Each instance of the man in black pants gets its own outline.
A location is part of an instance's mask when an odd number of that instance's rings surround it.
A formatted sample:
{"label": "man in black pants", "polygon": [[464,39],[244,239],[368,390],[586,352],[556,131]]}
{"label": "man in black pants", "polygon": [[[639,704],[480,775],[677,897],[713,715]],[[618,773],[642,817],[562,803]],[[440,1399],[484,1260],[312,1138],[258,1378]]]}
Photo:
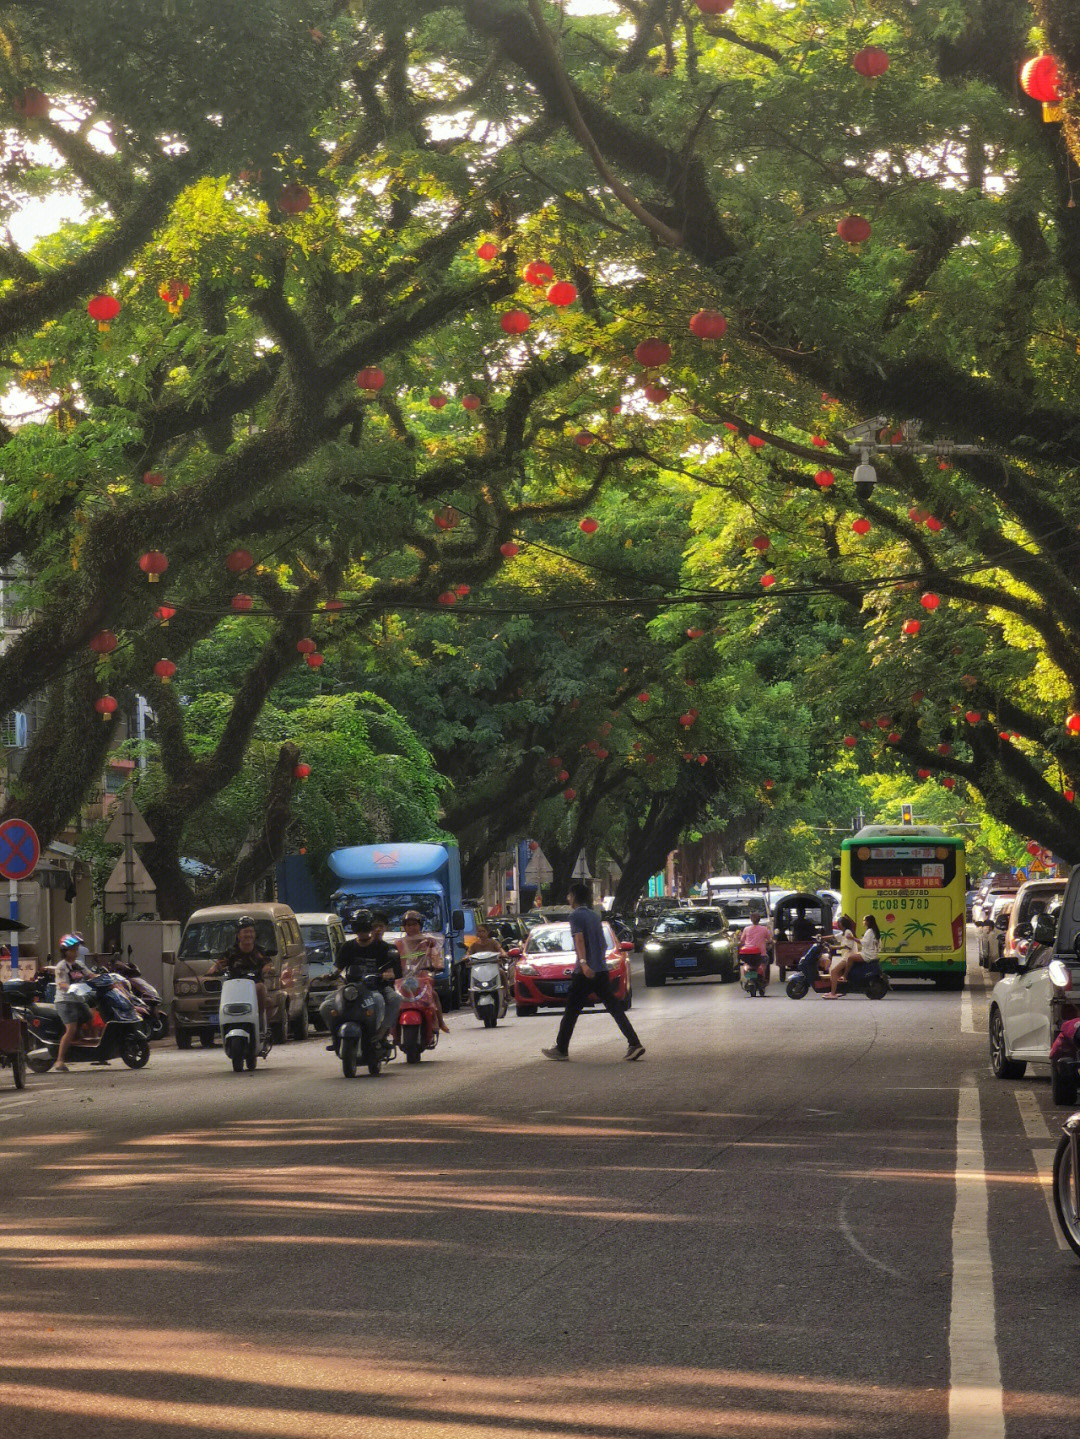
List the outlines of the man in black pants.
{"label": "man in black pants", "polygon": [[559,1028],[554,1047],[541,1050],[545,1056],[554,1060],[567,1060],[569,1045],[574,1028],[590,994],[595,994],[615,1020],[628,1042],[625,1058],[631,1061],[639,1059],[646,1052],[626,1015],[624,1003],[615,997],[606,960],[606,945],[602,922],[593,910],[591,889],[584,882],[576,881],[571,885],[568,901],[572,909],[569,923],[577,957],[577,964],[571,980],[565,1011]]}

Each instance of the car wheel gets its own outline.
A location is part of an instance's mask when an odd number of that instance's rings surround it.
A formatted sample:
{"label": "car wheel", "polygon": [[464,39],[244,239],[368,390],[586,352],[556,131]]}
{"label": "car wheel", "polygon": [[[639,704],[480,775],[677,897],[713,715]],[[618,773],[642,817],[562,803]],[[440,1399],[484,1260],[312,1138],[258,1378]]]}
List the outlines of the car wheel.
{"label": "car wheel", "polygon": [[1054,1061],[1051,1066],[1051,1086],[1053,1103],[1058,1106],[1075,1106],[1080,1088],[1075,1062]]}
{"label": "car wheel", "polygon": [[190,1030],[177,1029],[175,1036],[177,1048],[181,1050],[190,1050],[192,1046],[193,1035]]}
{"label": "car wheel", "polygon": [[537,1012],[537,1006],[534,1004],[529,1004],[515,1003],[515,1012],[518,1017],[533,1017]]}
{"label": "car wheel", "polygon": [[292,1039],[299,1041],[306,1041],[310,1033],[309,1017],[305,1002],[304,1006],[292,1022],[291,1027]]}
{"label": "car wheel", "polygon": [[1080,1211],[1077,1207],[1073,1170],[1073,1149],[1070,1137],[1067,1133],[1062,1135],[1055,1156],[1053,1168],[1053,1196],[1055,1213],[1061,1229],[1074,1254],[1080,1257]]}
{"label": "car wheel", "polygon": [[647,987],[663,987],[666,981],[666,972],[664,968],[646,964],[644,967],[644,973],[645,983]]}
{"label": "car wheel", "polygon": [[288,1009],[288,1003],[285,999],[280,1007],[278,1015],[272,1024],[273,1040],[275,1044],[284,1044],[288,1042],[290,1035],[290,1029]]}
{"label": "car wheel", "polygon": [[1022,1079],[1026,1071],[1026,1062],[1013,1060],[1008,1057],[1003,1021],[999,1010],[995,1007],[991,1012],[989,1026],[990,1056],[992,1073],[1000,1080]]}

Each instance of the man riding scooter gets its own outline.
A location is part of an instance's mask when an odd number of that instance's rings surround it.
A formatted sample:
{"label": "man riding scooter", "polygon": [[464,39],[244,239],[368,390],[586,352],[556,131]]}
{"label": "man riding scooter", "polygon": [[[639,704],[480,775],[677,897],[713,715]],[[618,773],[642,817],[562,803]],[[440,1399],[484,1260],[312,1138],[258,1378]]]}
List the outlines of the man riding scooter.
{"label": "man riding scooter", "polygon": [[394,981],[402,977],[403,972],[400,954],[395,946],[376,936],[376,919],[370,910],[357,911],[353,919],[354,937],[341,946],[336,961],[340,982],[338,990],[320,1006],[320,1014],[331,1036],[331,1043],[326,1047],[336,1052],[343,1004],[343,989],[346,978],[377,974],[383,982],[380,989],[384,1012],[375,1037],[381,1041],[392,1031],[402,1004],[401,997],[394,988]]}
{"label": "man riding scooter", "polygon": [[262,1058],[268,1053],[272,1043],[272,1038],[268,1010],[265,976],[267,970],[272,968],[272,962],[256,945],[256,921],[248,916],[242,916],[238,923],[236,938],[232,948],[212,964],[207,971],[208,975],[228,974],[232,978],[250,977],[255,983],[260,1013],[260,1027],[263,1035]]}

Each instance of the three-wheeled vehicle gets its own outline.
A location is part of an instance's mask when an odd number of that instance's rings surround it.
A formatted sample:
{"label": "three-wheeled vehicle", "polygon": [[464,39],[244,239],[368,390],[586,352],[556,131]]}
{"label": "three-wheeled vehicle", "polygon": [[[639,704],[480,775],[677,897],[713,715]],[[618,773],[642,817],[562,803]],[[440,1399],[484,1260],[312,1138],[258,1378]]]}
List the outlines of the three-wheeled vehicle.
{"label": "three-wheeled vehicle", "polygon": [[779,978],[782,984],[788,970],[798,969],[800,960],[809,948],[818,941],[830,938],[833,931],[833,904],[829,898],[813,892],[793,892],[783,896],[775,906],[772,915],[774,942],[774,958],[779,970]]}

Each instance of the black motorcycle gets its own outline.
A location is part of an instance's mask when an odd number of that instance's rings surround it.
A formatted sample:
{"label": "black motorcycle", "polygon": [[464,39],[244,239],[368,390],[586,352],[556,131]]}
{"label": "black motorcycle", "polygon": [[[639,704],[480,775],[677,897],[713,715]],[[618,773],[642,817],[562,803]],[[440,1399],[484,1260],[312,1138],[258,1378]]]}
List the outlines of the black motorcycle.
{"label": "black motorcycle", "polygon": [[396,1050],[391,1038],[378,1038],[378,1032],[385,1016],[385,1002],[381,993],[382,981],[378,973],[360,973],[351,968],[345,972],[344,983],[340,991],[341,1021],[337,1031],[336,1047],[346,1079],[355,1077],[359,1063],[363,1062],[372,1076],[378,1075],[383,1064],[395,1058]]}
{"label": "black motorcycle", "polygon": [[[90,1020],[82,1025],[66,1056],[67,1063],[90,1061],[104,1063],[119,1057],[129,1068],[138,1069],[146,1066],[150,1053],[144,1018],[128,993],[108,974],[90,974],[72,986],[71,995],[85,999],[90,1009]],[[39,983],[22,1011],[28,1041],[27,1064],[35,1073],[46,1073],[57,1060],[60,1042],[66,1027],[59,1017],[55,1005],[44,997],[45,991]]]}

